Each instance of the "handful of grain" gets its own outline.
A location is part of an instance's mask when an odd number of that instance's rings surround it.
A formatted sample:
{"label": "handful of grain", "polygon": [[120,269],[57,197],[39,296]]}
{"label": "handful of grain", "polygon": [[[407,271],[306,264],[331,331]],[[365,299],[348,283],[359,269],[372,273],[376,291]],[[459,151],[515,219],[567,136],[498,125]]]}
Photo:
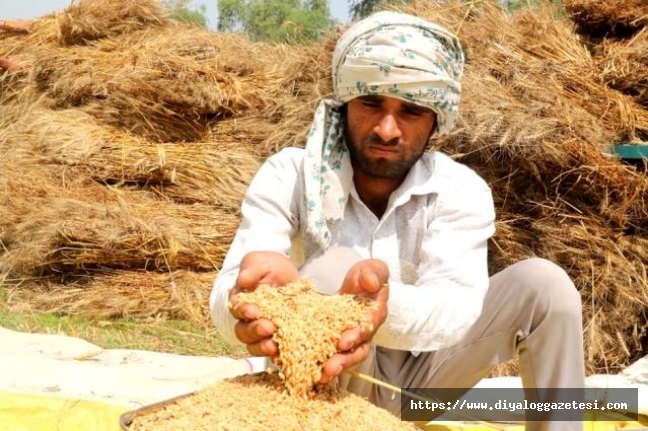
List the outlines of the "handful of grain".
{"label": "handful of grain", "polygon": [[248,302],[258,305],[261,317],[270,319],[277,329],[273,337],[279,348],[279,356],[275,361],[280,367],[279,377],[285,380],[286,389],[291,396],[307,397],[321,377],[321,369],[325,362],[337,352],[337,343],[344,330],[360,325],[369,326],[368,314],[373,308],[373,303],[366,297],[347,295],[326,295],[319,293],[308,279],[301,279],[281,287],[260,286],[253,292],[239,294],[240,302]]}

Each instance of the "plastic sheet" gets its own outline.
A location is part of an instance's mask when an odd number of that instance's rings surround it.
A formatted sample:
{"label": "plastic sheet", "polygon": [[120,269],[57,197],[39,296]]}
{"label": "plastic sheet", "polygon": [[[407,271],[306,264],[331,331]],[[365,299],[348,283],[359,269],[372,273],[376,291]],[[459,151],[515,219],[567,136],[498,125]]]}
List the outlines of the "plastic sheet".
{"label": "plastic sheet", "polygon": [[119,419],[120,415],[129,410],[129,407],[106,404],[97,402],[36,395],[27,395],[4,392],[0,392],[0,431],[120,431]]}

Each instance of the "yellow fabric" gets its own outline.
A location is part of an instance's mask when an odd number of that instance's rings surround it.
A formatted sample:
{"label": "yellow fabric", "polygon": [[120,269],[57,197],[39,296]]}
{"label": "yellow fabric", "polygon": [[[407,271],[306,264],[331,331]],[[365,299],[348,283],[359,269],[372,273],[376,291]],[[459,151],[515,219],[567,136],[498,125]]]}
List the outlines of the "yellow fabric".
{"label": "yellow fabric", "polygon": [[[493,424],[493,426],[489,426],[485,424],[443,421],[433,422],[418,425],[425,431],[524,431],[524,425],[514,424]],[[648,418],[640,416],[638,421],[628,420],[624,420],[621,416],[618,421],[587,421],[583,422],[583,431],[625,431],[645,429],[648,427]]]}
{"label": "yellow fabric", "polygon": [[88,401],[33,395],[28,395],[0,392],[0,431],[122,431],[119,422],[119,416],[133,408]]}
{"label": "yellow fabric", "polygon": [[[118,418],[125,412],[134,410],[133,407],[120,406],[96,402],[43,396],[9,393],[0,391],[0,431],[121,431]],[[427,431],[524,431],[524,425],[517,425],[495,424],[491,427],[477,423],[447,422],[431,422],[425,425],[419,423],[420,427]],[[648,428],[648,418],[641,416],[638,421],[626,420],[620,416],[618,421],[590,421],[584,422],[584,431],[616,431],[644,429]]]}

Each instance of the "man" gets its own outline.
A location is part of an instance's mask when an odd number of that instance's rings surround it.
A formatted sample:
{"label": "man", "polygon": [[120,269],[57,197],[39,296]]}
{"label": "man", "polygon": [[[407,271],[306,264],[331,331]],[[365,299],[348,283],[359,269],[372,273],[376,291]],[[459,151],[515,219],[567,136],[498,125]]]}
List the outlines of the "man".
{"label": "man", "polygon": [[[230,311],[227,302],[237,303],[238,292],[253,290],[259,283],[284,284],[304,274],[315,279],[323,291],[368,294],[378,305],[371,332],[352,328],[342,333],[337,352],[324,366],[321,380],[324,384],[339,376],[341,385],[396,413],[401,405],[388,392],[342,373],[351,367],[399,387],[471,388],[495,365],[518,355],[524,385],[529,388],[584,387],[584,366],[580,296],[563,270],[543,259],[525,260],[488,279],[487,242],[494,232],[494,210],[490,187],[470,169],[439,153],[425,152],[430,138],[451,131],[458,112],[464,56],[458,39],[442,27],[409,15],[381,11],[353,25],[341,37],[334,51],[332,69],[335,98],[323,100],[317,109],[305,149],[288,148],[269,158],[252,181],[242,206],[243,220],[215,283],[211,299],[212,314],[222,337],[232,342],[243,342],[254,356],[274,356],[279,351],[270,337],[276,328],[267,319],[258,319],[258,308],[253,304],[243,304]],[[301,241],[306,263],[298,269],[287,256],[294,240]],[[579,429],[579,422],[561,424]],[[536,422],[538,430],[549,425]]]}

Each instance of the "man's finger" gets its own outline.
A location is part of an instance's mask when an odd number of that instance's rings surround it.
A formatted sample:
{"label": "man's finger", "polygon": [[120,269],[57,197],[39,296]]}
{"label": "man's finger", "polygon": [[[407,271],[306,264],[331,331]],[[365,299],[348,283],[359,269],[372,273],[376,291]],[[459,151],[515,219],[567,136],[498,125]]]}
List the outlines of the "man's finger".
{"label": "man's finger", "polygon": [[243,262],[236,281],[236,285],[243,291],[250,291],[255,289],[264,279],[268,272],[268,268],[266,264],[252,265],[245,265]]}
{"label": "man's finger", "polygon": [[230,310],[231,314],[238,320],[250,321],[256,319],[259,313],[259,309],[257,305],[253,303],[234,301]]}
{"label": "man's finger", "polygon": [[250,322],[246,322],[240,321],[235,324],[234,330],[238,339],[245,344],[250,344],[257,343],[264,339],[271,337],[275,331],[275,327],[269,319],[258,319]]}
{"label": "man's finger", "polygon": [[257,343],[247,344],[247,348],[249,353],[253,356],[269,356],[273,357],[279,355],[279,350],[277,344],[270,338],[266,338]]}
{"label": "man's finger", "polygon": [[352,349],[366,341],[367,335],[368,334],[364,334],[359,326],[346,330],[342,333],[337,345],[338,351],[345,352]]}
{"label": "man's finger", "polygon": [[388,283],[389,277],[389,271],[387,266],[383,261],[376,259],[368,259],[360,262],[354,265],[349,271],[343,282],[340,292],[354,294],[374,294],[380,291],[382,287]]}
{"label": "man's finger", "polygon": [[340,374],[345,370],[353,366],[358,364],[367,358],[370,352],[371,344],[369,343],[362,343],[355,349],[351,351],[336,354],[329,359],[324,365],[322,372],[322,376],[319,383],[325,384],[328,383]]}

